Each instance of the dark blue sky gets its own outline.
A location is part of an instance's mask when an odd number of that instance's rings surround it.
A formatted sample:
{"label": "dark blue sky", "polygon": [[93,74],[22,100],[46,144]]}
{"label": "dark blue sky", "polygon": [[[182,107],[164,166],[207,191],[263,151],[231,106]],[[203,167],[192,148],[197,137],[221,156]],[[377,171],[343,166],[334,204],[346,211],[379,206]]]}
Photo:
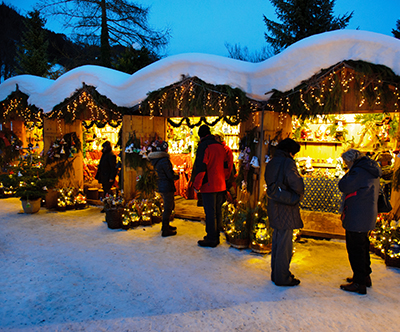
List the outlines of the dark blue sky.
{"label": "dark blue sky", "polygon": [[[135,2],[151,7],[150,16],[150,24],[155,28],[170,27],[172,36],[167,53],[168,55],[195,52],[227,56],[228,53],[224,43],[239,44],[243,47],[247,46],[250,51],[259,51],[266,43],[264,37],[266,30],[263,20],[263,14],[269,18],[276,21],[275,11],[269,0],[159,0],[139,0]],[[392,36],[391,31],[396,26],[396,22],[400,17],[400,0],[336,0],[335,11],[335,16],[340,16],[348,12],[354,11],[354,16],[347,28],[354,29],[358,27],[362,30],[377,32]],[[37,1],[33,0],[5,0],[5,3],[10,4],[25,15]],[[48,18],[46,28],[58,32],[66,33],[54,19]]]}

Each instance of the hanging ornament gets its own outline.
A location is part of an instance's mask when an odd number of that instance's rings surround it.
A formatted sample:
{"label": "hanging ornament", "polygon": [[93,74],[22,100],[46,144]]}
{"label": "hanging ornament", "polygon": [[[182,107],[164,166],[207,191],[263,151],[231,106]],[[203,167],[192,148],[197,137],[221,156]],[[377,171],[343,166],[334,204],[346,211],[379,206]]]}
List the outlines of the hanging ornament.
{"label": "hanging ornament", "polygon": [[250,164],[252,167],[256,168],[260,168],[260,165],[257,157],[255,156],[253,156],[251,161]]}
{"label": "hanging ornament", "polygon": [[60,153],[61,154],[65,154],[64,146],[62,146]]}

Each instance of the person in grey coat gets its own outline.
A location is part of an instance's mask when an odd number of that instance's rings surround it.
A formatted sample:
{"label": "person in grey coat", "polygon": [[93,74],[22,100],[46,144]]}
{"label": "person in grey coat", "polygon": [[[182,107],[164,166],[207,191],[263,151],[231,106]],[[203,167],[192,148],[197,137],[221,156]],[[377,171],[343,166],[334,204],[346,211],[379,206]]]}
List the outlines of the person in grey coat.
{"label": "person in grey coat", "polygon": [[165,237],[172,236],[177,234],[176,227],[170,225],[170,217],[175,206],[174,199],[174,195],[176,190],[174,181],[179,179],[179,176],[174,173],[172,164],[168,152],[168,143],[164,141],[158,141],[153,150],[148,156],[150,161],[157,173],[157,190],[161,195],[163,199],[164,207],[162,218],[162,236]]}
{"label": "person in grey coat", "polygon": [[[288,205],[269,199],[267,208],[270,225],[273,229],[271,260],[271,280],[278,286],[294,286],[299,285],[300,281],[289,271],[293,248],[293,230],[304,227],[300,214],[299,203],[292,205]],[[304,193],[304,182],[298,171],[293,157],[300,149],[300,145],[290,138],[286,138],[279,143],[271,161],[266,165],[265,178],[267,186],[272,185],[278,177],[279,171],[283,166],[283,183],[288,188],[302,197]]]}
{"label": "person in grey coat", "polygon": [[374,229],[376,224],[378,199],[379,193],[380,183],[379,179],[382,174],[382,170],[377,162],[369,158],[359,151],[354,149],[350,149],[342,154],[342,159],[349,169],[339,182],[338,186],[344,197],[344,205],[342,215],[342,225],[346,232],[346,246],[350,263],[353,273],[353,277],[347,278],[348,284],[341,285],[340,288],[346,291],[362,294],[367,294],[366,287],[370,287],[372,283],[370,277],[371,271],[371,264],[369,252],[369,241],[368,232]]}

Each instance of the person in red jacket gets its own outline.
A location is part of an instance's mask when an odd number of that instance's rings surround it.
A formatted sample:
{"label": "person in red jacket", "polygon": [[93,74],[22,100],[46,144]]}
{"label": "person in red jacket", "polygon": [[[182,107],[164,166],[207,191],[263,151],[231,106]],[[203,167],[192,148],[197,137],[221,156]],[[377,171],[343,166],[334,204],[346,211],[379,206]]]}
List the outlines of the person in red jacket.
{"label": "person in red jacket", "polygon": [[[233,153],[229,146],[226,145],[224,132],[218,131],[214,133],[215,139],[223,145],[225,150],[227,161],[224,165],[224,169],[226,182],[226,191],[217,195],[222,195],[222,197],[217,197],[218,206],[217,207],[217,226],[219,231],[223,231],[222,212],[222,205],[225,201],[230,200],[231,202],[236,200],[236,192],[233,187],[233,183],[235,180],[235,176],[236,172],[233,159]],[[231,196],[229,200],[228,194]]]}
{"label": "person in red jacket", "polygon": [[216,216],[218,204],[218,197],[224,197],[218,194],[226,190],[225,180],[226,180],[224,167],[224,163],[228,162],[226,153],[223,145],[215,140],[215,136],[211,135],[210,128],[206,125],[202,125],[199,129],[198,133],[200,140],[197,151],[194,167],[194,174],[193,187],[195,191],[202,193],[204,211],[206,215],[206,235],[203,240],[198,240],[198,245],[204,247],[215,247],[220,243],[219,238],[219,233],[217,226]]}

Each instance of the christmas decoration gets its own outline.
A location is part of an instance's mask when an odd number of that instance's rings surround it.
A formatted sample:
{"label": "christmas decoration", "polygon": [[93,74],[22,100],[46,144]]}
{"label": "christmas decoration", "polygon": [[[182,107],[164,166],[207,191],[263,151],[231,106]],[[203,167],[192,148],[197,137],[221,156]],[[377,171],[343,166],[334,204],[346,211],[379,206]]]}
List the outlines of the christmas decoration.
{"label": "christmas decoration", "polygon": [[230,117],[229,121],[233,121],[237,124],[248,119],[251,113],[256,111],[261,108],[262,110],[262,104],[256,101],[249,99],[243,91],[237,88],[232,88],[227,85],[214,85],[208,84],[196,77],[187,77],[183,76],[181,81],[150,93],[146,99],[140,105],[139,110],[143,115],[158,116],[162,116],[163,112],[176,110],[182,113],[181,116],[188,117],[195,115],[200,116],[211,116]]}
{"label": "christmas decoration", "polygon": [[252,250],[257,253],[264,254],[271,252],[272,240],[272,235],[273,229],[269,225],[268,215],[266,207],[267,199],[266,195],[263,195],[262,199],[258,202],[256,207],[252,213],[253,218],[252,223],[250,238],[250,246]]}
{"label": "christmas decoration", "polygon": [[286,92],[274,91],[266,107],[275,112],[294,114],[304,118],[311,118],[319,114],[334,114],[341,110],[345,94],[349,93],[352,87],[358,105],[360,109],[366,104],[371,110],[378,107],[386,112],[399,111],[400,97],[399,87],[400,85],[400,78],[390,69],[385,66],[359,61],[346,60],[320,72],[298,86]]}

